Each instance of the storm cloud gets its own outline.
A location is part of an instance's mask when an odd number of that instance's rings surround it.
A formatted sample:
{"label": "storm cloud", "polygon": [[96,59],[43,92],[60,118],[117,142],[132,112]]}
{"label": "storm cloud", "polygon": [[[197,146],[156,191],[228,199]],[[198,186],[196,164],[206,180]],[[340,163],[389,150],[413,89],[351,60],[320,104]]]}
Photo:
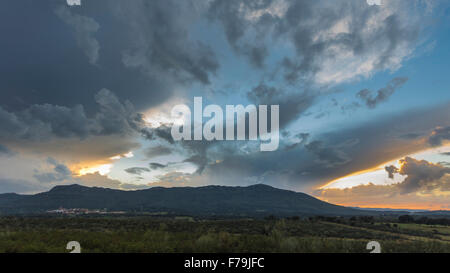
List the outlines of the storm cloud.
{"label": "storm cloud", "polygon": [[[194,176],[191,181],[194,185],[197,179],[203,183],[204,179],[212,179],[219,184],[236,185],[245,178],[256,177],[259,182],[299,190],[306,190],[323,185],[332,180],[366,169],[372,168],[389,161],[395,160],[406,154],[412,154],[428,148],[427,135],[439,124],[449,124],[446,117],[450,115],[448,104],[444,104],[439,107],[412,110],[392,116],[386,115],[378,120],[360,124],[351,127],[341,128],[320,135],[300,134],[294,143],[302,143],[289,148],[292,143],[284,141],[280,143],[280,149],[270,153],[270,157],[264,156],[250,148],[248,153],[244,148],[245,145],[252,145],[252,143],[226,144],[203,144],[198,141],[196,150],[202,149],[208,163],[202,171],[203,177]],[[405,133],[413,130],[417,132],[423,132],[421,141],[401,138]]]}
{"label": "storm cloud", "polygon": [[[317,124],[338,111],[366,112],[362,105],[372,109],[403,94],[397,91],[408,79],[395,73],[415,52],[421,32],[426,25],[416,6],[407,1],[391,1],[388,5],[370,6],[364,1],[343,0],[338,3],[327,0],[308,1],[286,0],[185,0],[126,1],[118,0],[82,1],[82,5],[68,6],[66,1],[47,1],[37,4],[32,0],[6,0],[0,12],[0,23],[5,40],[0,45],[0,157],[10,165],[29,156],[34,165],[15,182],[36,185],[28,188],[43,189],[58,184],[70,183],[128,189],[148,187],[148,183],[136,185],[120,182],[132,175],[144,179],[154,179],[154,185],[205,185],[209,184],[242,185],[261,183],[298,190],[309,190],[335,179],[429,147],[445,144],[448,139],[449,104],[421,109],[400,108],[396,114],[382,115],[375,109],[361,115],[349,120]],[[282,136],[279,149],[269,154],[258,152],[259,141],[191,141],[175,142],[170,133],[171,121],[167,113],[175,102],[190,103],[193,96],[203,96],[206,101],[220,105],[229,103],[279,105]],[[373,77],[378,71],[393,72],[395,78],[387,84],[381,81],[379,90],[362,90],[366,84],[359,81]],[[78,176],[72,173],[82,170],[90,172],[107,165],[110,177],[94,173]],[[322,106],[324,94],[337,93],[332,107]],[[405,191],[414,191],[422,182],[406,182]],[[11,180],[4,179],[4,189],[11,189]],[[142,159],[151,164],[143,167],[129,167],[142,165]],[[129,154],[125,168],[122,160],[125,154]],[[406,77],[414,69],[404,69]],[[17,191],[28,191],[18,184]],[[346,90],[349,83],[357,85]],[[389,169],[392,176],[398,170]],[[354,98],[354,90],[361,90]]]}
{"label": "storm cloud", "polygon": [[290,83],[296,82],[300,79],[306,80],[310,79],[322,83],[342,82],[360,76],[367,76],[377,70],[390,69],[394,70],[398,68],[402,60],[410,54],[410,48],[414,47],[420,28],[419,24],[397,10],[411,9],[412,5],[402,2],[397,2],[386,7],[373,8],[363,1],[340,1],[338,5],[329,1],[252,0],[248,1],[226,0],[215,0],[210,5],[209,12],[211,20],[219,21],[222,25],[229,43],[234,50],[239,54],[247,56],[250,62],[256,66],[261,67],[268,55],[266,51],[270,42],[286,41],[292,45],[294,49],[291,55],[284,57],[280,63],[285,79]]}
{"label": "storm cloud", "polygon": [[75,35],[77,42],[78,46],[82,49],[88,58],[91,64],[95,64],[98,59],[100,46],[98,41],[94,38],[94,34],[97,32],[100,27],[98,23],[94,19],[83,16],[77,14],[73,14],[66,6],[61,6],[55,10],[55,11],[59,18],[74,29]]}
{"label": "storm cloud", "polygon": [[98,106],[98,112],[90,117],[88,117],[82,105],[77,105],[70,107],[47,104],[33,105],[21,111],[13,112],[9,112],[0,107],[0,139],[13,140],[21,139],[38,140],[44,140],[56,137],[63,138],[76,137],[81,139],[91,136],[111,135],[116,134],[124,135],[139,132],[143,126],[143,120],[141,115],[135,111],[133,106],[129,102],[121,103],[113,93],[106,89],[102,89],[94,96]]}
{"label": "storm cloud", "polygon": [[9,42],[0,44],[0,57],[3,61],[0,65],[0,70],[4,76],[0,82],[0,103],[9,113],[28,108],[32,105],[50,104],[71,108],[75,105],[81,104],[88,113],[95,112],[96,105],[92,98],[94,94],[103,88],[113,90],[120,100],[130,100],[139,111],[162,103],[173,95],[174,90],[195,83],[207,85],[211,82],[210,77],[219,69],[219,64],[211,48],[189,35],[189,28],[199,20],[201,7],[192,1],[143,1],[139,0],[124,2],[119,0],[103,1],[84,1],[81,6],[67,6],[65,1],[47,1],[37,5],[31,0],[26,0],[21,2],[8,0],[0,14],[0,24],[4,26],[2,33],[8,37]]}
{"label": "storm cloud", "polygon": [[283,128],[293,121],[299,118],[301,114],[311,107],[318,95],[308,91],[298,92],[295,93],[286,91],[280,88],[276,88],[263,83],[261,83],[247,93],[247,97],[252,103],[263,105],[279,105],[280,112],[279,115],[279,124],[280,128]]}

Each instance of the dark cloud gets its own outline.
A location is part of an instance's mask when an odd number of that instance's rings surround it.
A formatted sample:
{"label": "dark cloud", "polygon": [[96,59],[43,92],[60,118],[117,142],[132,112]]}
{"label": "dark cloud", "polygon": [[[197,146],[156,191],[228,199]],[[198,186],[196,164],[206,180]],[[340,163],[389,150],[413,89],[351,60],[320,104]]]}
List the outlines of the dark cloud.
{"label": "dark cloud", "polygon": [[120,155],[122,157],[129,152],[140,148],[141,144],[137,142],[138,139],[131,137],[125,137],[122,135],[112,135],[108,136],[103,136],[89,137],[85,139],[75,138],[55,138],[48,141],[33,141],[17,139],[11,140],[7,142],[8,147],[20,155],[46,155],[52,157],[71,165],[73,164],[88,163],[88,165],[94,162],[102,162],[106,163],[105,160],[109,161],[111,157],[114,157]]}
{"label": "dark cloud", "polygon": [[201,174],[206,166],[208,162],[208,160],[206,156],[204,155],[198,154],[184,160],[183,162],[189,162],[194,164],[198,166],[196,173]]}
{"label": "dark cloud", "polygon": [[84,16],[72,13],[68,7],[64,6],[61,6],[55,10],[56,13],[60,19],[73,28],[78,46],[82,49],[88,58],[91,64],[95,64],[98,60],[100,47],[99,42],[95,39],[93,35],[97,32],[100,26],[94,19]]}
{"label": "dark cloud", "polygon": [[[280,66],[267,74],[282,75],[290,84],[305,79],[305,87],[311,79],[321,82],[341,82],[359,76],[367,76],[378,70],[398,68],[416,39],[418,26],[405,19],[395,6],[390,17],[383,16],[382,10],[356,1],[344,1],[338,5],[327,1],[216,0],[203,2],[196,1],[160,0],[152,1],[136,0],[84,1],[82,7],[68,8],[64,2],[46,1],[37,5],[31,0],[18,1],[8,0],[0,11],[0,23],[6,40],[0,44],[0,91],[0,141],[15,149],[20,143],[10,146],[10,142],[57,138],[89,140],[91,136],[102,137],[119,136],[123,139],[138,133],[151,140],[161,139],[184,149],[186,161],[198,166],[195,178],[201,173],[225,183],[239,183],[241,179],[277,181],[282,184],[320,183],[419,148],[395,139],[398,135],[418,130],[414,127],[449,126],[442,119],[448,112],[440,111],[441,119],[424,112],[393,118],[351,128],[342,128],[317,136],[298,136],[291,148],[277,151],[265,156],[255,152],[249,152],[251,143],[184,142],[180,144],[174,142],[170,133],[170,125],[153,128],[146,128],[141,112],[164,102],[174,94],[175,90],[188,90],[192,87],[208,85],[220,67],[214,50],[196,38],[202,30],[205,16],[222,25],[228,42],[236,53],[246,57],[253,67],[264,69],[269,57],[276,55]],[[247,94],[248,99],[258,104],[280,104],[280,128],[284,128],[303,114],[317,100],[318,92],[290,85],[281,87],[262,82]],[[134,145],[125,145],[110,139],[107,146],[97,143],[84,146],[85,154],[97,152],[104,156],[117,151],[121,154]],[[37,173],[36,178],[41,181],[58,181],[70,175],[61,163],[53,162],[51,172]],[[392,95],[388,88],[365,98],[377,103]],[[126,187],[117,181],[109,181],[97,176],[98,184]],[[151,151],[152,155],[165,154],[170,151],[161,148]],[[150,163],[150,169],[164,168],[168,165]],[[277,50],[281,43],[294,50]],[[50,147],[60,143],[48,143],[50,151],[58,148]],[[362,60],[354,66],[347,61]],[[335,30],[334,26],[343,26],[343,30]],[[209,31],[217,30],[214,25]],[[446,138],[432,140],[438,142]]]}
{"label": "dark cloud", "polygon": [[372,109],[374,108],[380,103],[387,101],[390,96],[408,80],[408,78],[394,78],[394,79],[390,81],[386,87],[380,89],[376,92],[375,96],[372,91],[368,89],[364,89],[360,91],[357,93],[357,97],[363,101],[366,105],[368,107]]}
{"label": "dark cloud", "polygon": [[[434,164],[424,160],[419,160],[409,157],[407,157],[400,160],[401,167],[389,166],[386,169],[392,179],[394,172],[406,176],[402,182],[386,185],[375,185],[371,183],[343,189],[333,188],[320,189],[315,191],[315,195],[320,198],[331,202],[349,206],[356,206],[362,204],[375,207],[382,205],[384,207],[387,205],[399,207],[409,207],[413,204],[420,204],[426,207],[432,205],[432,209],[447,208],[448,204],[448,200],[447,193],[450,192],[450,168],[440,164]],[[360,181],[364,183],[368,181]]]}
{"label": "dark cloud", "polygon": [[[434,164],[424,160],[417,160],[411,157],[407,157],[399,161],[401,167],[397,169],[393,166],[389,166],[389,169],[396,173],[407,176],[402,182],[396,185],[402,194],[421,191],[429,192],[436,189],[447,191],[450,191],[450,179],[444,179],[442,178],[450,173],[450,168],[438,164]],[[389,175],[392,178],[391,172]]]}
{"label": "dark cloud", "polygon": [[290,93],[278,88],[261,83],[246,94],[249,100],[258,105],[279,105],[279,124],[280,128],[283,128],[291,122],[295,120],[310,107],[314,103],[317,96],[311,92],[306,91],[299,93]]}
{"label": "dark cloud", "polygon": [[[208,152],[215,150],[215,155],[211,155],[212,159],[216,156],[226,155],[235,152],[236,147],[230,147],[225,143],[221,141],[209,141],[203,140],[201,141],[182,141],[181,145],[187,157],[183,162],[189,162],[195,164],[197,167],[196,173],[201,174],[207,165],[210,160],[209,157]],[[237,126],[237,124],[234,125]],[[236,127],[235,130],[236,133]]]}
{"label": "dark cloud", "polygon": [[129,101],[121,102],[119,100],[113,93],[106,89],[102,89],[96,94],[95,99],[100,107],[99,111],[95,116],[96,124],[95,133],[101,135],[120,134],[124,134],[131,131],[139,131],[143,125],[143,116],[135,111],[134,106]]}
{"label": "dark cloud", "polygon": [[128,24],[132,43],[123,53],[123,61],[126,66],[140,69],[146,72],[150,72],[156,68],[161,69],[166,72],[173,72],[175,76],[184,78],[186,77],[194,79],[206,84],[210,83],[209,74],[214,72],[218,69],[219,65],[211,48],[203,44],[199,41],[191,41],[188,32],[188,26],[196,22],[200,15],[197,10],[199,7],[192,1],[185,1],[181,3],[178,1],[135,1],[124,4],[122,0],[107,2],[123,22]]}
{"label": "dark cloud", "polygon": [[70,108],[79,104],[83,106],[88,114],[95,112],[97,105],[92,99],[95,93],[102,88],[113,90],[120,100],[129,100],[140,111],[159,104],[172,96],[175,89],[196,83],[209,84],[211,76],[217,71],[219,64],[211,48],[197,40],[189,32],[201,17],[202,4],[192,1],[184,1],[164,0],[148,1],[134,0],[126,3],[120,0],[102,1],[84,1],[81,7],[68,7],[64,1],[49,1],[36,5],[33,0],[16,1],[7,0],[0,14],[0,25],[4,26],[2,32],[9,42],[0,43],[0,70],[3,76],[0,82],[0,104],[7,112],[14,112],[28,108],[32,105],[58,105]]}
{"label": "dark cloud", "polygon": [[439,164],[446,167],[450,167],[450,162],[444,161],[439,162],[437,163]]}
{"label": "dark cloud", "polygon": [[[284,72],[284,77],[287,81],[292,83],[300,79],[314,78],[319,81],[332,82],[337,82],[350,79],[354,77],[367,74],[366,68],[368,64],[362,60],[371,60],[370,64],[374,70],[395,69],[399,66],[399,61],[408,55],[408,47],[415,43],[420,26],[411,22],[399,12],[384,17],[382,9],[376,9],[358,1],[341,1],[338,6],[325,0],[311,1],[298,1],[252,0],[248,1],[216,0],[211,3],[209,10],[209,19],[218,21],[222,24],[228,41],[232,48],[239,54],[248,56],[251,63],[261,66],[268,54],[262,54],[268,43],[281,39],[293,45],[295,51],[293,55],[285,56],[281,62]],[[403,5],[399,2],[398,9],[411,9],[411,6]],[[329,68],[333,62],[341,64],[340,68]],[[348,61],[356,58],[362,61],[356,65]],[[333,69],[343,69],[342,73],[330,73]],[[337,29],[336,25],[342,25],[343,29]]]}
{"label": "dark cloud", "polygon": [[131,167],[133,168],[128,168],[124,170],[126,172],[130,174],[138,175],[142,175],[141,174],[146,172],[150,172],[150,169],[149,168],[139,167]]}
{"label": "dark cloud", "polygon": [[136,112],[130,102],[121,103],[113,93],[106,89],[101,89],[95,96],[95,100],[99,108],[96,114],[88,117],[82,105],[77,105],[71,108],[62,106],[48,104],[34,105],[21,111],[13,112],[8,112],[0,107],[0,139],[6,139],[11,140],[18,139],[45,140],[54,137],[64,138],[75,137],[83,139],[89,136],[93,136],[112,135],[116,134],[123,135],[140,132],[144,126],[143,116]]}
{"label": "dark cloud", "polygon": [[[448,209],[448,198],[445,194],[441,195],[436,195],[431,192],[424,191],[420,191],[420,197],[416,196],[418,192],[404,193],[402,194],[398,184],[384,185],[377,185],[370,183],[368,184],[360,185],[350,188],[341,189],[337,188],[328,188],[316,190],[314,195],[319,198],[335,204],[339,204],[347,206],[354,206],[380,207],[384,208],[388,206],[396,208],[411,208],[411,205],[420,206],[431,210]],[[447,185],[445,189],[441,187],[445,192],[449,190],[448,186],[450,181],[449,176],[445,176],[440,183],[442,186]]]}
{"label": "dark cloud", "polygon": [[152,147],[151,147],[145,150],[145,152],[144,152],[148,159],[155,157],[161,156],[168,155],[172,153],[172,150],[169,148],[164,146],[158,145],[160,146]]}
{"label": "dark cloud", "polygon": [[249,60],[252,65],[258,68],[263,68],[264,66],[265,59],[269,54],[268,50],[265,46],[262,46],[258,47],[252,47],[247,50],[249,51],[245,51],[245,54],[248,55]]}
{"label": "dark cloud", "polygon": [[154,128],[146,127],[141,129],[141,132],[144,137],[149,140],[154,140],[158,138],[166,141],[171,144],[174,144],[175,142],[171,134],[171,124],[163,124],[158,127]]}
{"label": "dark cloud", "polygon": [[14,155],[14,152],[13,152],[7,147],[1,144],[0,145],[0,156],[10,156]]}
{"label": "dark cloud", "polygon": [[[219,20],[223,25],[226,37],[233,50],[239,54],[246,56],[251,64],[255,67],[260,68],[264,66],[265,59],[268,55],[268,49],[262,42],[262,33],[260,32],[258,36],[260,38],[258,42],[257,38],[250,43],[240,42],[239,40],[244,37],[249,27],[249,22],[245,17],[244,13],[255,9],[259,9],[270,6],[271,0],[255,1],[256,0],[245,1],[234,1],[236,0],[226,1],[218,0],[211,2],[207,16],[212,20]],[[270,18],[265,18],[269,20],[261,21],[260,26],[264,25],[269,26],[264,23],[269,23]]]}
{"label": "dark cloud", "polygon": [[373,121],[363,123],[350,127],[340,128],[317,135],[299,135],[299,138],[289,139],[287,143],[283,140],[279,147],[287,147],[293,143],[302,143],[302,145],[296,145],[290,149],[286,148],[271,152],[269,156],[264,156],[252,149],[248,154],[240,149],[246,143],[238,143],[216,147],[217,144],[207,146],[198,141],[196,150],[204,149],[209,162],[217,162],[213,164],[207,164],[202,173],[205,179],[215,180],[215,183],[233,185],[237,180],[241,181],[247,177],[255,177],[266,183],[276,186],[304,190],[326,183],[335,179],[397,159],[406,154],[412,154],[427,148],[427,143],[398,137],[412,131],[417,132],[428,131],[440,124],[449,124],[446,117],[450,115],[450,107],[446,104],[438,107],[412,110],[395,115],[387,115]]}
{"label": "dark cloud", "polygon": [[290,150],[295,148],[299,146],[300,145],[306,144],[310,136],[310,134],[308,133],[297,133],[293,139],[294,140],[292,144],[287,144],[285,148],[286,150]]}
{"label": "dark cloud", "polygon": [[[358,124],[351,127],[338,128],[325,133],[314,135],[306,133],[300,133],[282,140],[279,150],[271,152],[269,156],[265,156],[258,152],[257,142],[232,142],[184,141],[180,144],[187,156],[187,162],[191,162],[199,166],[196,174],[190,177],[192,184],[201,184],[208,180],[218,184],[237,185],[247,179],[271,184],[275,186],[304,190],[326,183],[335,179],[397,159],[406,154],[411,154],[427,148],[427,143],[400,137],[412,131],[417,132],[426,132],[438,125],[448,124],[447,116],[450,115],[450,107],[446,104],[438,107],[412,110],[395,115],[385,115],[373,121]],[[201,177],[198,175],[201,170]]]}
{"label": "dark cloud", "polygon": [[417,139],[423,136],[422,134],[416,133],[406,133],[408,134],[401,135],[400,138],[409,139]]}
{"label": "dark cloud", "polygon": [[69,179],[72,177],[72,173],[67,166],[58,162],[55,159],[51,158],[47,158],[47,163],[53,167],[53,172],[42,173],[38,172],[32,176],[38,180],[38,181],[42,183],[59,182]]}
{"label": "dark cloud", "polygon": [[386,166],[385,169],[387,173],[388,171],[388,177],[392,179],[394,178],[394,174],[397,173],[398,173],[398,168],[394,166],[390,165],[392,166]]}
{"label": "dark cloud", "polygon": [[314,154],[320,163],[324,165],[324,167],[329,168],[333,168],[337,166],[346,164],[350,162],[352,159],[336,146],[325,146],[323,142],[315,140],[305,145],[306,150]]}
{"label": "dark cloud", "polygon": [[428,138],[428,142],[433,146],[437,146],[441,145],[444,141],[446,141],[450,140],[450,126],[446,127],[438,127],[432,132],[430,137]]}
{"label": "dark cloud", "polygon": [[158,163],[149,163],[149,165],[152,170],[161,169],[167,167],[167,165],[165,165]]}

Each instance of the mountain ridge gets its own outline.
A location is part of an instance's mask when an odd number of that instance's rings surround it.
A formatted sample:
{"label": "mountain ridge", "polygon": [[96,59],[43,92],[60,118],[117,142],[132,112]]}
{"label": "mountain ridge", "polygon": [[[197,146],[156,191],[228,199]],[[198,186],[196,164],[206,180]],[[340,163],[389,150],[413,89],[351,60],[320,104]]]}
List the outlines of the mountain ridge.
{"label": "mountain ridge", "polygon": [[70,185],[58,185],[48,191],[31,195],[5,194],[0,194],[0,213],[6,214],[37,213],[42,213],[62,207],[69,208],[106,209],[110,211],[141,212],[159,212],[163,211],[172,214],[199,216],[259,216],[276,215],[283,216],[306,215],[326,215],[343,216],[367,214],[371,214],[371,212],[335,205],[320,200],[304,193],[281,189],[263,184],[258,184],[247,186],[224,186],[214,185],[198,187],[175,187],[171,188],[157,187],[141,190],[127,191],[97,187],[88,187],[76,184]]}

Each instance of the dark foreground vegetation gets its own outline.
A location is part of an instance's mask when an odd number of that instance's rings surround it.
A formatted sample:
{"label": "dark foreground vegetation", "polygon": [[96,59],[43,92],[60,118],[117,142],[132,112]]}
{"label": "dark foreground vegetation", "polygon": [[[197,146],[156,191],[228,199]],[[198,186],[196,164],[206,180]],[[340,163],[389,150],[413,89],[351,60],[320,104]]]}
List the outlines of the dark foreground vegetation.
{"label": "dark foreground vegetation", "polygon": [[450,226],[444,225],[415,223],[414,219],[396,218],[352,217],[348,218],[332,217],[315,217],[303,218],[295,217],[280,219],[269,217],[262,219],[196,219],[188,217],[167,217],[81,216],[60,216],[56,217],[44,216],[22,217],[6,216],[0,218],[0,252],[69,252],[65,245],[70,241],[78,241],[81,245],[82,252],[162,252],[166,253],[177,252],[344,252],[370,252],[365,248],[368,242],[374,240],[381,244],[382,252],[450,252]]}

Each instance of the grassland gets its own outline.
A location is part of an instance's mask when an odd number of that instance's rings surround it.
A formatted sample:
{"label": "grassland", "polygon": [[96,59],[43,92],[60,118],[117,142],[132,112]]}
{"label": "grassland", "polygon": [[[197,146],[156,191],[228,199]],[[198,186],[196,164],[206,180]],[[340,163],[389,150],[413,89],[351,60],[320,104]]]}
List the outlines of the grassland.
{"label": "grassland", "polygon": [[428,225],[405,223],[386,222],[381,219],[374,221],[312,218],[308,219],[251,219],[215,220],[184,218],[142,217],[1,217],[0,222],[0,252],[68,252],[65,245],[70,241],[77,241],[81,244],[82,252],[147,252],[154,253],[193,252],[280,252],[284,253],[291,252],[342,252],[346,253],[369,252],[366,248],[368,242],[374,240],[381,244],[382,252],[450,252],[450,226]]}

